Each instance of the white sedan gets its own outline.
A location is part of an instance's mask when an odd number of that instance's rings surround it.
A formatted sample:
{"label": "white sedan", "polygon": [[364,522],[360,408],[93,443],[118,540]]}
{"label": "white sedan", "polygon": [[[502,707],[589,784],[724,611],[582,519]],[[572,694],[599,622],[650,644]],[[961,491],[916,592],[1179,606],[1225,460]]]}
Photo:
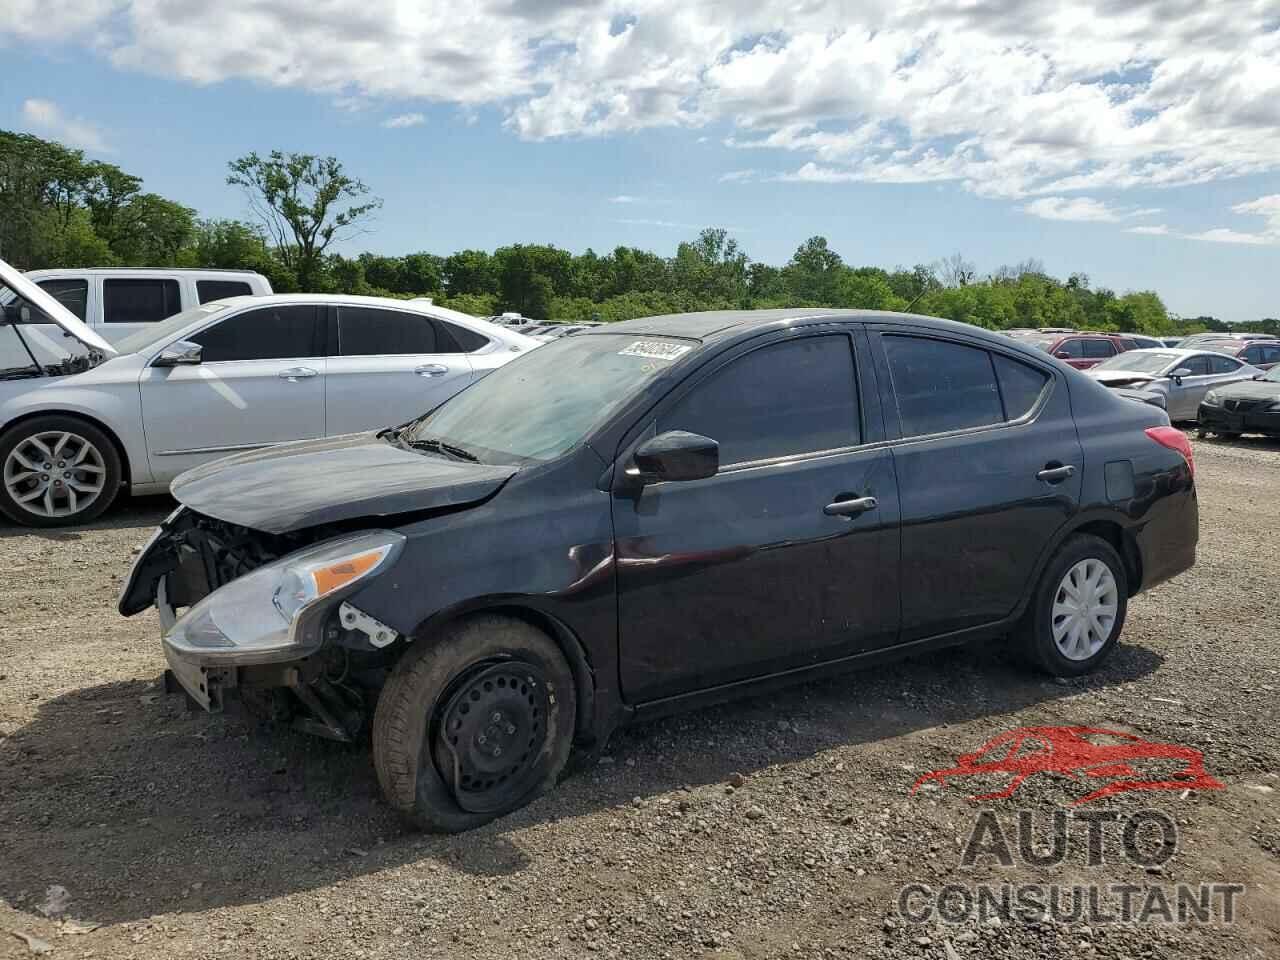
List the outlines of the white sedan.
{"label": "white sedan", "polygon": [[[111,345],[14,268],[0,261],[0,280],[19,296],[0,316],[6,358],[19,354],[26,362],[0,370],[0,513],[21,524],[50,527],[85,522],[101,514],[124,487],[137,494],[163,492],[180,472],[223,455],[289,441],[339,435],[392,426],[421,415],[493,369],[540,345],[517,331],[420,301],[315,294],[238,297],[207,303],[160,322]],[[63,343],[22,336],[23,323],[41,313],[63,329]]]}

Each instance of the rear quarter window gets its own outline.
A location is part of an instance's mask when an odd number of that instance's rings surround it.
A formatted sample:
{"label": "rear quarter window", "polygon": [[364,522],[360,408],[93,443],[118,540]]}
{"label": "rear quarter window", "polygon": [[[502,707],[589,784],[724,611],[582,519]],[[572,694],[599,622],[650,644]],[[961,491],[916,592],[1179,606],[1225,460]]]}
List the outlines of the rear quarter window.
{"label": "rear quarter window", "polygon": [[992,355],[983,349],[948,341],[901,335],[885,335],[882,340],[890,369],[892,384],[904,437],[920,436],[998,424],[1005,419]]}
{"label": "rear quarter window", "polygon": [[996,371],[1006,420],[1016,420],[1026,415],[1034,408],[1050,379],[1047,373],[1028,364],[997,354],[991,354]]}

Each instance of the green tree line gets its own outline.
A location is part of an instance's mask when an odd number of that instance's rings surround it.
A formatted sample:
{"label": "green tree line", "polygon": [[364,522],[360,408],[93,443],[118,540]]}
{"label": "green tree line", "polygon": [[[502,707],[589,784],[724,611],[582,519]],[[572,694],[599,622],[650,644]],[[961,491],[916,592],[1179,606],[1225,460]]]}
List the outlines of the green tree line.
{"label": "green tree line", "polygon": [[[0,131],[0,257],[26,269],[57,266],[186,266],[249,269],[264,273],[278,292],[302,290],[396,296],[430,296],[445,305],[481,316],[512,310],[537,319],[616,321],[644,315],[711,309],[811,306],[913,311],[996,329],[1051,326],[1171,334],[1228,327],[1213,317],[1181,318],[1171,315],[1155,291],[1119,292],[1094,285],[1080,272],[1063,280],[1049,275],[1039,261],[1029,260],[982,276],[961,254],[895,269],[849,264],[820,236],[809,238],[780,266],[753,260],[726,230],[711,227],[679,245],[673,257],[629,246],[577,254],[545,244],[512,244],[492,251],[464,250],[445,255],[422,252],[391,256],[366,252],[352,257],[329,251],[330,243],[349,241],[361,232],[381,203],[334,158],[274,152],[264,158],[254,153],[229,162],[227,182],[243,188],[257,222],[201,218],[194,209],[144,190],[142,180],[111,164],[86,158],[82,152],[26,134]],[[1235,327],[1280,333],[1280,321],[1273,318]]]}

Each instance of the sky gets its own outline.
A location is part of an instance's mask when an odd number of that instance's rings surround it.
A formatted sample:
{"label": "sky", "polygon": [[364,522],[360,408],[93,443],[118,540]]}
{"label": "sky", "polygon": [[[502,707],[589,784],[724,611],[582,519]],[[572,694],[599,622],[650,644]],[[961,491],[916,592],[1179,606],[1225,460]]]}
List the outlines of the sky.
{"label": "sky", "polygon": [[249,218],[244,194],[225,184],[227,161],[250,151],[288,150],[337,156],[385,202],[374,223],[345,249],[399,253],[547,242],[577,252],[632,244],[668,254],[704,226],[726,226],[752,258],[781,265],[807,237],[823,234],[848,263],[893,269],[961,253],[983,273],[1034,257],[1056,276],[1083,271],[1096,287],[1157,290],[1174,313],[1242,321],[1280,315],[1280,3],[1275,0],[788,0],[470,0],[38,0],[0,0],[0,126],[65,142],[144,178],[146,188],[194,207],[202,216]]}

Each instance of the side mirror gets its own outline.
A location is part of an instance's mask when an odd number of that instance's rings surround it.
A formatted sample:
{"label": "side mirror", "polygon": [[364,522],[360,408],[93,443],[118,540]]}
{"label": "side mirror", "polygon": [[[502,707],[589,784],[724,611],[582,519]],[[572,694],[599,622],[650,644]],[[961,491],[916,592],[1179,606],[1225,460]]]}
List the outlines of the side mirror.
{"label": "side mirror", "polygon": [[202,346],[189,341],[177,341],[166,348],[153,360],[152,367],[174,367],[184,365],[197,365],[201,363]]}
{"label": "side mirror", "polygon": [[668,431],[646,441],[634,452],[635,467],[628,469],[627,475],[646,483],[665,481],[686,481],[706,478],[716,475],[719,467],[719,450],[717,442],[707,437],[683,431]]}
{"label": "side mirror", "polygon": [[1182,378],[1193,375],[1193,371],[1187,368],[1178,368],[1168,375],[1176,384],[1182,385]]}
{"label": "side mirror", "polygon": [[1068,351],[1064,350],[1059,351],[1055,352],[1054,356],[1059,359],[1067,360],[1071,359],[1071,355]]}

